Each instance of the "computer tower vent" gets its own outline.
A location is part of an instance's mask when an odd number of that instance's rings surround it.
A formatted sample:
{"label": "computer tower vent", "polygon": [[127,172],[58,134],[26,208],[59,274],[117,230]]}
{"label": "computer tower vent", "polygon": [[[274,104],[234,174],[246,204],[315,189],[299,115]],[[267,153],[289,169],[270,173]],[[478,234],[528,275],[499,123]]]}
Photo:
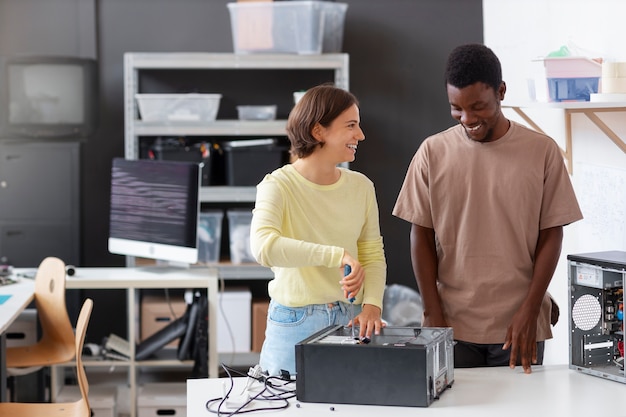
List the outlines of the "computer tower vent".
{"label": "computer tower vent", "polygon": [[597,297],[589,294],[584,294],[574,302],[572,309],[572,319],[576,327],[584,331],[590,331],[598,325],[601,318],[602,309],[600,302]]}

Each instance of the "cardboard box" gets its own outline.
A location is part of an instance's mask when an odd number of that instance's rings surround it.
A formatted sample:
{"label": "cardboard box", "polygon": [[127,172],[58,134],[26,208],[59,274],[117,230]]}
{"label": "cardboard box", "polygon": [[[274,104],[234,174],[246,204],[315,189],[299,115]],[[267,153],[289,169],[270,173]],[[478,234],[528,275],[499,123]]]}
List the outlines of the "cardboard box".
{"label": "cardboard box", "polygon": [[254,300],[252,304],[252,352],[260,352],[264,341],[269,302],[268,300]]}
{"label": "cardboard box", "polygon": [[[141,322],[140,337],[142,341],[146,339],[172,322],[177,318],[184,315],[186,308],[186,304],[182,296],[178,297],[170,297],[170,305],[164,296],[148,295],[142,296],[141,307]],[[178,345],[178,340],[174,340],[165,347],[176,348]],[[172,315],[172,309],[176,316]]]}
{"label": "cardboard box", "polygon": [[149,383],[139,388],[137,400],[138,417],[158,417],[162,416],[179,417],[185,417],[186,413],[186,383]]}

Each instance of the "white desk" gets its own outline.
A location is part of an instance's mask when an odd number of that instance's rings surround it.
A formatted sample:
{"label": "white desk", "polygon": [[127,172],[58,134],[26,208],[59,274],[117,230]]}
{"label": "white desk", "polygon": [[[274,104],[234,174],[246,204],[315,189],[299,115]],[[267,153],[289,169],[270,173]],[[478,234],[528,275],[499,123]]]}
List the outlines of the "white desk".
{"label": "white desk", "polygon": [[[565,365],[548,366],[534,366],[532,374],[524,374],[521,367],[512,370],[507,367],[463,369],[455,369],[455,381],[452,387],[443,392],[440,398],[428,407],[404,407],[309,403],[298,402],[295,397],[289,401],[289,408],[273,412],[280,416],[317,417],[323,416],[360,417],[374,415],[401,417],[429,416],[446,417],[522,416],[527,417],[562,416],[626,416],[626,385],[571,370]],[[187,417],[205,417],[213,415],[205,409],[206,400],[222,396],[223,382],[230,386],[227,378],[187,380]],[[232,393],[240,394],[248,378],[235,378],[235,388]],[[358,391],[358,381],[354,381],[354,389]],[[268,412],[260,412],[255,414],[264,415]]]}
{"label": "white desk", "polygon": [[7,379],[6,362],[6,339],[5,332],[10,325],[27,306],[33,301],[34,295],[34,281],[31,279],[20,279],[18,283],[2,286],[0,288],[0,296],[11,296],[0,305],[0,401],[5,402],[7,389],[6,383]]}
{"label": "white desk", "polygon": [[[138,308],[136,304],[135,290],[140,289],[182,288],[208,288],[209,330],[209,377],[218,377],[218,359],[215,341],[217,337],[217,314],[218,290],[216,269],[210,268],[165,268],[161,270],[156,267],[82,267],[76,269],[76,275],[66,278],[66,289],[128,289],[127,310],[129,315],[128,332],[132,339],[138,334],[134,315]],[[134,357],[134,343],[131,343],[131,357]]]}

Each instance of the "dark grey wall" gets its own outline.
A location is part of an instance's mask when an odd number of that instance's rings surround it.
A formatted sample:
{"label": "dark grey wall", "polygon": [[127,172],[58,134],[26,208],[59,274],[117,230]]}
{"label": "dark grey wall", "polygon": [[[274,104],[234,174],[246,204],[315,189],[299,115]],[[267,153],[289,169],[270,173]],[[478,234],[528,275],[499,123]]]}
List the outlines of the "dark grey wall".
{"label": "dark grey wall", "polygon": [[[411,157],[425,136],[451,125],[442,75],[445,58],[452,47],[465,42],[482,42],[482,0],[347,0],[348,7],[345,24],[344,51],[350,54],[350,87],[360,100],[362,123],[367,139],[360,147],[353,168],[367,174],[376,184],[381,214],[381,224],[389,267],[389,281],[415,286],[409,259],[408,224],[395,218],[390,214]],[[176,2],[148,0],[99,0],[98,5],[98,44],[101,74],[101,126],[96,136],[84,146],[85,171],[83,188],[84,226],[83,264],[96,266],[122,264],[124,259],[108,254],[106,246],[108,206],[107,193],[111,157],[123,155],[123,90],[122,54],[127,51],[189,51],[232,52],[232,41],[226,0],[180,0]]]}
{"label": "dark grey wall", "polygon": [[[409,225],[391,216],[391,211],[412,155],[425,137],[452,124],[442,79],[443,66],[448,52],[459,43],[482,42],[482,0],[343,0],[349,5],[346,16],[343,50],[350,54],[350,89],[360,98],[362,123],[367,139],[360,147],[353,168],[367,174],[376,185],[380,208],[381,225],[388,262],[388,282],[416,287],[411,268],[408,237]],[[230,20],[225,0],[0,0],[0,54],[17,53],[61,54],[96,57],[99,63],[99,125],[94,135],[84,142],[81,150],[82,266],[122,266],[124,257],[109,254],[107,249],[110,171],[111,158],[124,155],[123,84],[123,52],[173,52],[177,51],[232,52]],[[93,297],[101,308],[92,318],[94,326],[90,326],[90,341],[98,341],[109,333],[126,334],[124,291],[85,291],[75,298]]]}
{"label": "dark grey wall", "polygon": [[[347,5],[343,50],[350,54],[350,87],[360,100],[362,123],[367,139],[360,147],[353,168],[367,174],[376,184],[389,269],[388,281],[415,286],[410,264],[408,234],[409,225],[390,214],[411,156],[425,137],[452,124],[442,79],[444,60],[451,48],[463,42],[482,42],[482,0],[344,0]],[[98,57],[100,74],[99,89],[99,128],[83,145],[81,158],[82,172],[82,266],[124,265],[123,257],[109,254],[107,249],[110,159],[124,154],[123,105],[123,52],[182,51],[233,52],[227,0],[4,0],[0,0],[0,53],[50,53]]]}
{"label": "dark grey wall", "polygon": [[452,125],[443,78],[443,69],[446,57],[452,48],[461,43],[482,41],[482,2],[478,0],[386,0],[350,0],[345,30],[344,50],[350,54],[350,89],[360,100],[362,125],[367,139],[359,148],[356,160],[351,168],[363,172],[371,178],[376,186],[380,210],[381,226],[384,239],[388,264],[388,282],[405,284],[416,288],[410,262],[409,245],[409,224],[392,216],[391,212],[411,158],[423,139],[427,136]]}

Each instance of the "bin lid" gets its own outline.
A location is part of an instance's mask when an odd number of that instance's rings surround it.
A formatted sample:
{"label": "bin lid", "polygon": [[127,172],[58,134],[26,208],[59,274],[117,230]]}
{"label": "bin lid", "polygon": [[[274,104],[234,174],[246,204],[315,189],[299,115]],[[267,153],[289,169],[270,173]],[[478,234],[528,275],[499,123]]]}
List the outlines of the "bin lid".
{"label": "bin lid", "polygon": [[234,148],[242,147],[261,146],[275,145],[277,143],[276,139],[271,138],[269,139],[261,139],[243,140],[227,141],[223,143],[224,146]]}

